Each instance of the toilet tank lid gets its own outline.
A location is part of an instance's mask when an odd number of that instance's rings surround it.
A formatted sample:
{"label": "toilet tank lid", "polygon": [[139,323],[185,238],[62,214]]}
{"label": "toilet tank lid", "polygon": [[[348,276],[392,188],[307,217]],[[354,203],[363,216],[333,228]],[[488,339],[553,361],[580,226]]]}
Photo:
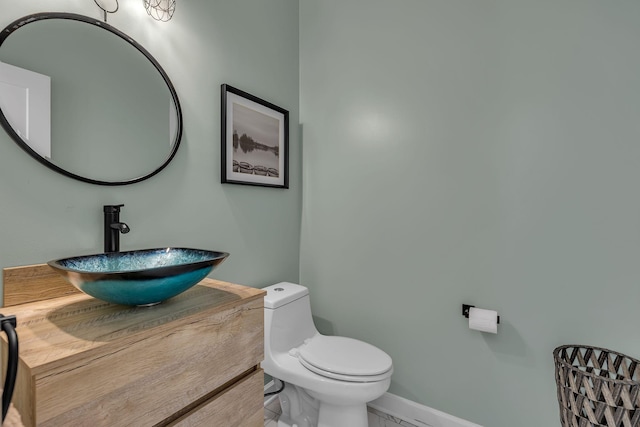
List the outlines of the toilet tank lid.
{"label": "toilet tank lid", "polygon": [[296,284],[288,282],[282,282],[263,288],[268,293],[264,298],[264,308],[274,309],[282,306],[305,296],[308,295],[308,290],[306,287]]}

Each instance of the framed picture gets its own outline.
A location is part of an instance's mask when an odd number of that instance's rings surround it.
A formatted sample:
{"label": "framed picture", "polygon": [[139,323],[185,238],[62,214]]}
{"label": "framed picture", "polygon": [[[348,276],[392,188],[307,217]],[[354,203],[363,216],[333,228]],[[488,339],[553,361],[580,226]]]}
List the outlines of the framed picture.
{"label": "framed picture", "polygon": [[222,95],[221,176],[222,183],[228,183],[283,188],[288,188],[288,111],[224,83],[221,88]]}

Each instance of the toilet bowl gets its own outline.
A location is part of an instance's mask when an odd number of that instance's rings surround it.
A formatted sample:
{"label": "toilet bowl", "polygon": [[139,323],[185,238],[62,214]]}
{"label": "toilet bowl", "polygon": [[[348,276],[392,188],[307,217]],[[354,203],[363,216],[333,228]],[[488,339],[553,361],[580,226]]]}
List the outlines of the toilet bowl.
{"label": "toilet bowl", "polygon": [[385,352],[372,345],[352,338],[322,335],[317,331],[312,319],[308,288],[287,281],[264,288],[267,293],[264,299],[265,333],[265,353],[262,367],[267,374],[286,383],[279,396],[282,409],[278,427],[368,427],[366,403],[379,397],[388,389],[393,371],[392,360]]}

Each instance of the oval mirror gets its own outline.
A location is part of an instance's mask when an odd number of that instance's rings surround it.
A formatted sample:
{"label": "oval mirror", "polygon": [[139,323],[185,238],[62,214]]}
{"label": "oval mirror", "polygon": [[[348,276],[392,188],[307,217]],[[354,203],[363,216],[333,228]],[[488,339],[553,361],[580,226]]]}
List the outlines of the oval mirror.
{"label": "oval mirror", "polygon": [[182,115],[177,94],[166,73],[150,53],[128,36],[106,23],[85,16],[66,13],[40,13],[27,16],[13,22],[0,33],[0,123],[15,142],[37,160],[53,170],[75,179],[99,185],[123,185],[138,182],[155,175],[168,165],[178,149],[182,134]]}

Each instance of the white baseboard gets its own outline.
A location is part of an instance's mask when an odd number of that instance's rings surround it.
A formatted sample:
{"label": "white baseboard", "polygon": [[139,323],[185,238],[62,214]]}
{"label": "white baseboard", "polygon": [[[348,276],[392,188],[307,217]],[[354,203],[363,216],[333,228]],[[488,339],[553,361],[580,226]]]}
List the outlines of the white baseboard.
{"label": "white baseboard", "polygon": [[275,383],[273,379],[264,385],[264,392],[266,393],[272,391],[270,390],[271,388],[275,389]]}
{"label": "white baseboard", "polygon": [[[276,389],[274,380],[270,380],[267,384],[264,385],[264,391],[265,395],[268,392],[275,391]],[[269,405],[278,398],[278,394],[274,395],[268,396],[264,398],[264,405],[265,407]]]}
{"label": "white baseboard", "polygon": [[483,427],[478,424],[473,423],[453,416],[448,414],[389,393],[385,393],[382,397],[368,403],[370,407],[421,427]]}

